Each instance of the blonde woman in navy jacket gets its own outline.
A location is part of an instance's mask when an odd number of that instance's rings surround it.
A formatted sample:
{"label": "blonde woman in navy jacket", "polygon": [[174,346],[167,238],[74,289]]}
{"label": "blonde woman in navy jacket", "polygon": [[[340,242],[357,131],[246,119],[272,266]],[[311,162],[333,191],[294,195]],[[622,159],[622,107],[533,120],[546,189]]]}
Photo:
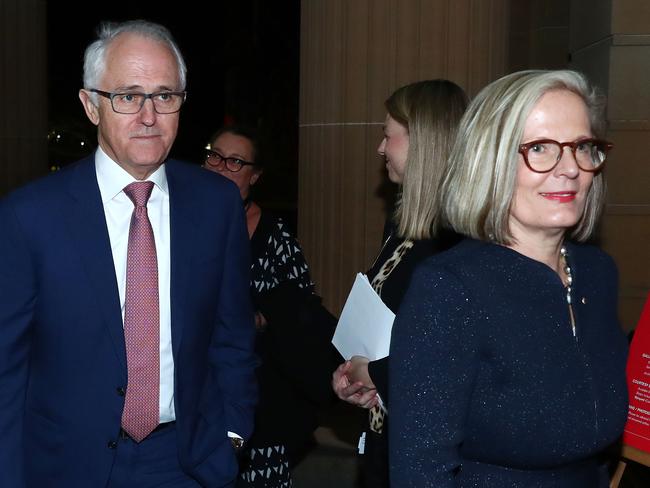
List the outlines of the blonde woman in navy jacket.
{"label": "blonde woman in navy jacket", "polygon": [[626,341],[617,321],[617,270],[611,258],[593,246],[578,244],[591,237],[604,202],[603,167],[610,144],[601,140],[601,104],[582,75],[571,71],[532,71],[510,74],[486,87],[470,105],[462,121],[442,193],[443,218],[467,239],[451,250],[429,259],[415,274],[394,325],[390,356],[390,449],[391,487],[569,488],[607,487],[602,453],[620,437],[626,419],[627,399],[625,380]]}

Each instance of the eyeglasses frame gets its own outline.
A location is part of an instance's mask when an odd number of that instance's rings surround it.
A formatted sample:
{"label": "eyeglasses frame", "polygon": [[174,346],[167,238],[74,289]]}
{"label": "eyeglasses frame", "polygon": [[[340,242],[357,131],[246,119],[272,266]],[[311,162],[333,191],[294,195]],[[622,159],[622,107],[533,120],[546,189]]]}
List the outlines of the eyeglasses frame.
{"label": "eyeglasses frame", "polygon": [[[249,166],[262,167],[258,163],[246,161],[240,158],[234,157],[225,157],[218,152],[210,149],[205,149],[207,154],[206,153],[205,164],[211,167],[218,167],[223,164],[226,169],[231,172],[236,173],[240,171],[245,166]],[[220,160],[220,162],[216,164],[211,164],[209,161],[211,155],[214,156]],[[234,163],[238,169],[234,170],[231,169],[228,164],[228,160],[237,161]]]}
{"label": "eyeglasses frame", "polygon": [[[162,91],[150,93],[148,94],[140,92],[108,92],[97,89],[91,88],[87,90],[109,99],[111,103],[111,107],[115,113],[126,115],[133,115],[139,113],[142,109],[147,99],[151,99],[154,110],[157,114],[164,115],[178,113],[186,100],[187,95],[187,91]],[[144,97],[137,112],[121,112],[116,110],[113,103],[113,99],[120,95],[139,95]],[[159,112],[156,107],[156,105],[153,101],[153,97],[161,94],[178,95],[182,95],[182,102],[178,109],[172,112]]]}
{"label": "eyeglasses frame", "polygon": [[[577,165],[582,170],[588,172],[595,172],[599,171],[603,168],[606,161],[608,152],[614,147],[614,144],[600,139],[592,138],[586,138],[575,141],[567,142],[561,142],[551,139],[539,139],[528,142],[519,145],[518,151],[522,156],[527,167],[532,171],[536,173],[547,173],[552,171],[556,168],[563,156],[565,147],[569,147]],[[528,160],[527,154],[532,146],[545,143],[554,143],[560,147],[560,151],[554,165],[549,170],[539,170],[532,167]],[[605,158],[598,166],[587,168],[583,168],[578,161],[576,154],[577,146],[586,142],[596,143],[594,145],[602,145],[605,150]]]}

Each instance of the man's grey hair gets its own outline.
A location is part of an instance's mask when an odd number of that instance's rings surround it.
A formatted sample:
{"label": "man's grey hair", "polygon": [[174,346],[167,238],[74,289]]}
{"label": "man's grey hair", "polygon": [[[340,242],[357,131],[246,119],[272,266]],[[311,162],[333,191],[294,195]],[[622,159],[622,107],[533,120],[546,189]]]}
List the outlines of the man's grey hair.
{"label": "man's grey hair", "polygon": [[[168,29],[159,24],[144,20],[133,20],[120,23],[110,22],[103,22],[98,29],[98,38],[87,47],[84,54],[83,83],[85,89],[97,88],[106,70],[106,55],[109,44],[120,35],[126,33],[136,34],[145,38],[156,40],[168,46],[177,61],[179,78],[182,91],[186,85],[186,65],[179,48]],[[91,93],[92,101],[97,105],[97,93]]]}

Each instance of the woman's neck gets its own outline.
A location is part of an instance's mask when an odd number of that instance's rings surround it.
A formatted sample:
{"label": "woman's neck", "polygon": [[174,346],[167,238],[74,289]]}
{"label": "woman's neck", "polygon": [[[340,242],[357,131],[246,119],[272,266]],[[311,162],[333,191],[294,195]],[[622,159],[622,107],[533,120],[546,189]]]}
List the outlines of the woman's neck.
{"label": "woman's neck", "polygon": [[247,210],[250,205],[252,202],[252,198],[249,193],[249,195],[243,196],[242,194],[242,202],[245,210]]}
{"label": "woman's neck", "polygon": [[540,262],[544,263],[552,269],[564,280],[564,271],[561,259],[560,251],[564,242],[564,233],[558,233],[551,235],[527,235],[513,236],[512,244],[506,246],[521,254]]}
{"label": "woman's neck", "polygon": [[253,200],[248,200],[248,202],[244,201],[244,206],[246,217],[249,239],[252,237],[259,223],[261,215],[261,209]]}

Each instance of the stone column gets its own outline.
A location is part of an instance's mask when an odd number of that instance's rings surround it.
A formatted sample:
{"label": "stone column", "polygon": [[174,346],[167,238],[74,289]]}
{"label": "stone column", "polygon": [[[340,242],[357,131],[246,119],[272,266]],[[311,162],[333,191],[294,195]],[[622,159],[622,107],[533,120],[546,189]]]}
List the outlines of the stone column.
{"label": "stone column", "polygon": [[650,4],[645,0],[571,0],[570,43],[572,66],[584,72],[599,85],[608,97],[608,138],[616,144],[607,163],[606,174],[608,185],[608,203],[601,232],[601,246],[615,258],[620,274],[620,315],[623,326],[627,331],[635,327],[650,286],[650,152]]}
{"label": "stone column", "polygon": [[46,57],[46,8],[44,0],[3,0],[0,4],[0,195],[39,175],[47,173],[47,92]]}
{"label": "stone column", "polygon": [[528,69],[559,69],[566,68],[569,58],[569,3],[564,0],[510,0],[510,33],[508,50],[509,64],[508,68],[510,72]]}
{"label": "stone column", "polygon": [[385,182],[383,164],[376,155],[385,113],[383,102],[397,87],[414,81],[433,78],[450,78],[472,95],[487,83],[505,74],[510,1],[502,0],[302,0],[301,37],[299,160],[299,235],[320,293],[331,311],[339,313],[356,272],[367,270],[380,247],[385,215],[380,193]]}

